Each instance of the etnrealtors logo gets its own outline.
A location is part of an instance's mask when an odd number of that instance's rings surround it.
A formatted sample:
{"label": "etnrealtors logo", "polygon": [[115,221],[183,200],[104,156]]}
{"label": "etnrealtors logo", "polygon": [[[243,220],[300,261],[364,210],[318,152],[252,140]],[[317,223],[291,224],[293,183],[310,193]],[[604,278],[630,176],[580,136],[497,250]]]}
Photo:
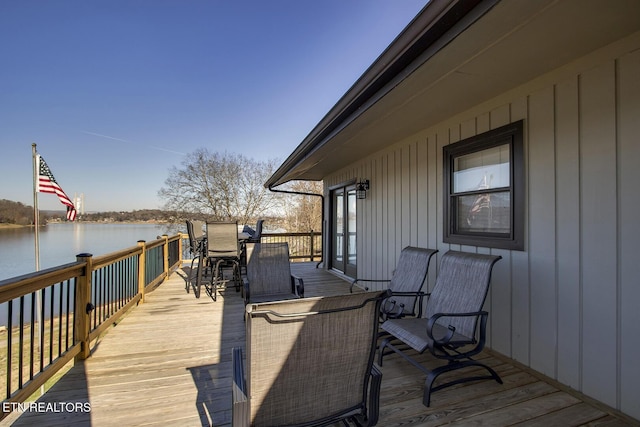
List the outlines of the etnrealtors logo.
{"label": "etnrealtors logo", "polygon": [[91,402],[26,402],[22,403],[14,402],[2,402],[2,412],[7,413],[15,411],[18,412],[31,412],[44,413],[48,412],[61,413],[75,413],[82,412],[86,413],[91,412]]}

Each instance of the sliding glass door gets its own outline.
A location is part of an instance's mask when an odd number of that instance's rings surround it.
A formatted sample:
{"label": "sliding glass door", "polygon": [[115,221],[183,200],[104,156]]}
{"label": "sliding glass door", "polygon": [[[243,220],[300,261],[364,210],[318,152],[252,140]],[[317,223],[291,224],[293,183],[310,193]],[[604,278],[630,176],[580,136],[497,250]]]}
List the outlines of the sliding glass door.
{"label": "sliding glass door", "polygon": [[357,238],[356,233],[357,227],[356,194],[354,185],[333,189],[331,200],[332,205],[331,210],[331,222],[332,226],[331,233],[331,268],[339,271],[350,277],[356,277],[357,267]]}

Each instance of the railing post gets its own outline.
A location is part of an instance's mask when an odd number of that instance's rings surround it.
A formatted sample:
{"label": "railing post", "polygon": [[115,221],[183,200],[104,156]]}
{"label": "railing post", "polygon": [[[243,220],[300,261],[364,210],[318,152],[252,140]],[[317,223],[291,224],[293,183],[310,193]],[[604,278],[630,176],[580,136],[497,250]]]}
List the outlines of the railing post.
{"label": "railing post", "polygon": [[164,275],[165,279],[163,280],[167,280],[169,276],[169,249],[168,236],[167,234],[163,234],[162,236],[164,240],[163,249],[163,261]]}
{"label": "railing post", "polygon": [[313,262],[314,260],[314,232],[312,229],[310,232],[310,261]]}
{"label": "railing post", "polygon": [[138,292],[141,296],[140,303],[144,303],[145,296],[146,278],[146,242],[143,240],[139,240],[137,245],[141,248],[141,252],[138,258]]}
{"label": "railing post", "polygon": [[92,273],[93,269],[92,264],[92,254],[86,253],[77,255],[77,261],[86,263],[83,275],[78,277],[75,295],[75,305],[76,309],[74,314],[75,332],[74,338],[76,343],[81,343],[81,348],[80,352],[75,358],[76,361],[87,359],[90,355],[90,344],[89,340],[90,326],[90,315],[94,308],[91,302],[91,291]]}

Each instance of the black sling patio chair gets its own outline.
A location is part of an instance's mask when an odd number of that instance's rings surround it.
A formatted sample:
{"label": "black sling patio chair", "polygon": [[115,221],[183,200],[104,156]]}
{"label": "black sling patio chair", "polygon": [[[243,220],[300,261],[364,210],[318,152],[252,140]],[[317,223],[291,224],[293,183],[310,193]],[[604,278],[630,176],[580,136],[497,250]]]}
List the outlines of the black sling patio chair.
{"label": "black sling patio chair", "polygon": [[205,289],[208,295],[215,301],[218,290],[226,288],[229,281],[224,275],[224,270],[231,270],[231,275],[236,291],[240,290],[241,283],[240,274],[240,247],[238,237],[238,229],[237,222],[206,222],[207,238],[207,250],[206,252],[207,262],[212,268],[211,280],[205,281]]}
{"label": "black sling patio chair", "polygon": [[188,276],[185,280],[186,284],[185,288],[188,294],[191,286],[194,286],[194,293],[199,298],[199,289],[198,284],[193,282],[194,277],[197,272],[194,275],[194,269],[193,267],[196,260],[202,262],[204,253],[206,249],[206,239],[203,230],[204,222],[198,221],[186,220],[186,224],[189,241],[189,251],[192,258]]}
{"label": "black sling patio chair", "polygon": [[430,261],[433,256],[438,250],[408,246],[401,251],[395,270],[390,279],[365,279],[357,278],[351,282],[350,292],[356,284],[364,284],[364,290],[369,289],[366,283],[373,282],[380,282],[387,283],[391,294],[383,303],[381,307],[380,317],[382,321],[392,318],[413,317],[421,317],[424,294],[422,290],[427,274]]}
{"label": "black sling patio chair", "polygon": [[376,425],[378,419],[381,373],[374,364],[379,306],[387,291],[377,291],[326,297],[320,297],[246,305],[246,372],[244,366],[241,348],[234,348],[232,355],[233,382],[232,387],[232,426],[317,426],[349,421],[366,426]]}
{"label": "black sling patio chair", "polygon": [[300,298],[304,296],[304,286],[303,279],[291,273],[288,242],[278,243],[256,243],[247,264],[247,273],[243,280],[243,287],[245,304],[260,302],[273,301]]}
{"label": "black sling patio chair", "polygon": [[[501,257],[497,256],[449,251],[442,258],[435,286],[428,298],[424,317],[414,318],[388,319],[380,327],[391,335],[380,343],[379,352],[379,363],[382,367],[386,347],[392,350],[427,374],[423,399],[423,405],[430,406],[430,393],[455,384],[484,379],[493,379],[502,384],[501,379],[493,369],[471,358],[483,350],[485,344],[488,313],[482,309],[489,287],[493,266]],[[413,359],[408,352],[391,342],[397,339],[420,354],[428,350],[435,357],[448,363],[431,370]],[[468,367],[483,367],[489,374],[459,378],[434,386],[434,382],[440,374]]]}
{"label": "black sling patio chair", "polygon": [[255,230],[250,227],[245,225],[243,229],[243,233],[248,234],[249,237],[241,241],[241,263],[240,263],[242,272],[246,274],[247,260],[248,253],[253,244],[260,243],[262,236],[264,219],[259,219],[256,224]]}
{"label": "black sling patio chair", "polygon": [[259,219],[256,224],[256,227],[250,238],[245,242],[250,243],[260,243],[261,241],[262,234],[263,230],[263,225],[264,221],[263,219]]}

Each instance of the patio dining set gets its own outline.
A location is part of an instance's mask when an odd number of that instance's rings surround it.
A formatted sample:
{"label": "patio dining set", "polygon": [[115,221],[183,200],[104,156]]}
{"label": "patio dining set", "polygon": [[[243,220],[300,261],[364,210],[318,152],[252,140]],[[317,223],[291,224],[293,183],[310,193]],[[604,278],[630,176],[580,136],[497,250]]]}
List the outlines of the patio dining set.
{"label": "patio dining set", "polygon": [[258,220],[255,229],[245,226],[242,231],[239,231],[237,222],[208,222],[187,220],[186,222],[189,239],[189,249],[192,258],[189,275],[186,279],[185,288],[188,293],[192,289],[196,298],[200,298],[202,286],[210,298],[216,301],[218,292],[231,286],[237,291],[241,291],[243,272],[246,272],[247,262],[247,244],[260,242],[262,232],[263,220]]}
{"label": "patio dining set", "polygon": [[[236,223],[207,223],[205,236],[200,237],[190,231],[191,245],[198,258],[196,286],[203,282],[207,293],[215,301],[216,291],[234,286],[242,293],[245,304],[246,348],[234,348],[232,356],[232,426],[272,425],[293,426],[318,426],[336,424],[373,426],[378,422],[383,359],[396,353],[426,375],[423,404],[430,407],[432,392],[461,383],[489,379],[502,383],[500,376],[490,367],[473,358],[484,349],[488,313],[482,309],[488,292],[493,267],[501,256],[450,251],[442,255],[434,287],[430,292],[423,292],[431,259],[438,250],[407,246],[402,250],[390,279],[357,278],[351,282],[350,294],[305,298],[302,278],[291,275],[287,243],[261,243],[259,238],[239,236]],[[427,352],[444,363],[437,367],[427,366],[418,356]],[[444,375],[447,380],[439,380],[439,376],[463,369],[466,374]],[[373,282],[382,282],[374,292],[369,288]],[[195,223],[188,227],[201,230],[203,225]],[[247,242],[253,243],[251,253],[247,254]],[[228,279],[220,272],[229,268]],[[211,273],[205,276],[203,269],[210,269]]]}

